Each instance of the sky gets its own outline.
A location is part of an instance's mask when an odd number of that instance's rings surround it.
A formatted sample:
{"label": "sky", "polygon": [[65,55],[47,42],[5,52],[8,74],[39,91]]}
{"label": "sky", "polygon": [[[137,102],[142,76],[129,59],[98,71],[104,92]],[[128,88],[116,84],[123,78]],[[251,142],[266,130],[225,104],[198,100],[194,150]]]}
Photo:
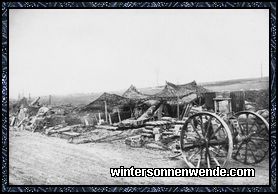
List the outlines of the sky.
{"label": "sky", "polygon": [[207,82],[234,79],[260,77],[262,72],[264,76],[268,76],[269,68],[269,14],[267,9],[240,9],[236,10],[228,9],[148,9],[77,9],[73,10],[67,9],[54,10],[48,9],[10,9],[9,14],[9,95],[15,99],[20,93],[28,96],[29,92],[32,96],[47,95],[62,95],[76,93],[106,92],[126,89],[132,84],[138,88],[164,85],[166,80],[177,84],[181,84],[193,81],[202,82]]}

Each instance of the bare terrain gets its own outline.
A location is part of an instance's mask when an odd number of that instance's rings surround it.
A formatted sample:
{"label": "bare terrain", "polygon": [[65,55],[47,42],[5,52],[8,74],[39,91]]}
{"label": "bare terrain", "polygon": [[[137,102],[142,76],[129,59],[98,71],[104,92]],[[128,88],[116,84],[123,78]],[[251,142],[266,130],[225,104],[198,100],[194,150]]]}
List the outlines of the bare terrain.
{"label": "bare terrain", "polygon": [[184,161],[180,158],[172,160],[168,158],[170,152],[143,148],[132,148],[124,144],[123,140],[115,141],[111,143],[70,144],[64,139],[53,137],[48,137],[38,133],[33,133],[26,131],[16,131],[10,130],[9,141],[9,183],[12,185],[103,185],[201,185],[260,185],[269,184],[269,162],[266,160],[255,166],[248,166],[232,161],[228,167],[254,167],[256,170],[256,177],[252,178],[239,178],[235,177],[223,178],[200,178],[180,177],[176,178],[142,177],[131,178],[126,177],[122,178],[114,178],[110,176],[110,168],[116,168],[122,166],[128,167],[133,166],[137,168],[142,167],[155,168],[159,167],[176,168],[186,168]]}
{"label": "bare terrain", "polygon": [[[259,78],[239,79],[222,81],[197,83],[209,90],[217,92],[224,91],[228,91],[251,90],[264,90],[269,88],[269,77],[262,77],[264,78]],[[52,103],[57,105],[66,104],[70,104],[78,106],[83,105],[85,105],[93,101],[98,98],[101,94],[102,93],[77,93],[79,94],[59,95],[52,95]],[[161,91],[164,87],[164,85],[161,85],[161,86],[138,88],[142,93],[148,94],[152,95]],[[117,95],[122,95],[123,93],[127,88],[123,88],[122,90],[116,91],[110,91],[110,93],[119,94]],[[43,103],[47,103],[49,98],[49,96],[41,96],[41,102]]]}
{"label": "bare terrain", "polygon": [[210,90],[218,92],[223,91],[230,91],[249,90],[265,90],[269,88],[269,77],[264,77],[260,78],[256,78],[244,79],[239,79],[222,81],[214,82],[200,83],[202,86]]}

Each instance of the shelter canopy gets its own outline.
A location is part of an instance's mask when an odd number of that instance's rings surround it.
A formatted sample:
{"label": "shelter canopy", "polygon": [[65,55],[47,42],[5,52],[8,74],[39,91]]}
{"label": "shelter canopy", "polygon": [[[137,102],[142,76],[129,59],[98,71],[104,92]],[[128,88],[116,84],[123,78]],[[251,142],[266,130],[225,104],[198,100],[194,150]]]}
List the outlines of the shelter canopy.
{"label": "shelter canopy", "polygon": [[166,84],[162,91],[161,91],[153,96],[157,98],[171,99],[172,98],[183,98],[189,95],[190,95],[194,94],[199,95],[202,93],[206,93],[208,90],[201,86],[198,86],[196,82],[196,81],[191,82],[186,84],[180,85],[176,85],[172,83],[166,81]]}
{"label": "shelter canopy", "polygon": [[137,90],[137,88],[135,86],[131,85],[123,94],[122,96],[126,98],[132,99],[135,100],[140,100],[148,98],[148,95],[146,95]]}
{"label": "shelter canopy", "polygon": [[113,109],[115,107],[119,107],[129,103],[130,101],[130,100],[122,96],[116,94],[112,94],[104,92],[102,95],[92,102],[84,107],[83,110],[100,110],[104,109],[104,101],[106,102],[107,106],[109,109]]}

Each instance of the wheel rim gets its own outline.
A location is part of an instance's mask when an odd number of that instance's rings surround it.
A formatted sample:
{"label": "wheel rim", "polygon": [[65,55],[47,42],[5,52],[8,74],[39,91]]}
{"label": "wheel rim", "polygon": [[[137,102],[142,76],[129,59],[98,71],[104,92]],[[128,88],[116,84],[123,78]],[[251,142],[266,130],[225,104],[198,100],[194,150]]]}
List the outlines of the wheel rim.
{"label": "wheel rim", "polygon": [[238,135],[236,139],[237,143],[235,150],[233,154],[233,159],[245,164],[256,164],[264,160],[268,154],[269,148],[269,125],[267,121],[261,116],[256,113],[247,111],[243,111],[235,114],[237,118],[239,126]]}
{"label": "wheel rim", "polygon": [[233,145],[231,132],[228,126],[220,117],[213,113],[205,112],[201,112],[193,115],[189,117],[182,129],[180,143],[181,141],[181,148],[183,157],[188,167],[193,168],[212,168],[217,166],[224,167],[230,159],[232,154]]}

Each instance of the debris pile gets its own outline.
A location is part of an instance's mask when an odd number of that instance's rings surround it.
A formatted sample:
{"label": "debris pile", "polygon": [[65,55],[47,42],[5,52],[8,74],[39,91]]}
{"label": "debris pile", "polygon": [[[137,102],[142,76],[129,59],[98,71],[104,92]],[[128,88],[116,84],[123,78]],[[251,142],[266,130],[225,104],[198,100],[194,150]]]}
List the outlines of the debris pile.
{"label": "debris pile", "polygon": [[[46,134],[50,133],[54,130],[57,130],[65,126],[73,126],[78,124],[82,124],[81,117],[76,114],[64,109],[62,105],[58,110],[57,107],[53,107],[46,105],[41,105],[39,102],[40,98],[39,97],[30,103],[21,104],[19,109],[15,109],[11,112],[10,117],[10,124],[11,128],[18,128],[22,130],[27,130],[33,132],[40,132]],[[16,104],[15,107],[19,107]],[[22,100],[18,102],[19,104]]]}
{"label": "debris pile", "polygon": [[142,147],[143,145],[143,140],[141,135],[137,135],[135,136],[129,137],[125,139],[125,144],[130,145],[128,146],[139,148],[137,147]]}
{"label": "debris pile", "polygon": [[[209,109],[205,106],[206,99],[201,99],[207,97],[203,93],[207,92],[204,88],[200,87],[194,82],[184,85],[177,85],[167,82],[165,88],[153,96],[141,94],[133,85],[125,92],[123,96],[105,93],[97,99],[84,107],[76,107],[69,105],[53,106],[40,104],[40,96],[29,103],[26,98],[21,99],[15,104],[11,106],[10,116],[9,121],[11,129],[27,130],[33,132],[38,132],[51,137],[57,137],[67,139],[69,143],[79,144],[90,143],[120,141],[133,148],[145,148],[161,150],[170,150],[176,154],[180,154],[180,136],[182,128],[189,117],[194,114],[204,110],[214,112],[224,119],[225,118],[220,110],[221,106],[228,109],[228,113],[232,113],[231,109],[231,98],[221,98],[220,105],[214,102],[214,111],[212,105]],[[258,109],[256,102],[251,102],[253,93],[250,98],[246,98],[244,102],[244,109],[255,112],[264,118],[269,122],[269,111],[266,109]],[[226,99],[228,103],[221,103]],[[215,100],[220,98],[211,98]]]}
{"label": "debris pile", "polygon": [[[149,121],[145,122],[141,132],[140,135],[135,136],[126,138],[125,143],[130,146],[133,147],[145,147],[151,149],[166,150],[170,150],[174,149],[172,144],[178,144],[180,135],[181,128],[183,125],[174,118],[168,117],[163,117],[162,120],[158,121]],[[176,146],[175,149],[177,149]]]}

